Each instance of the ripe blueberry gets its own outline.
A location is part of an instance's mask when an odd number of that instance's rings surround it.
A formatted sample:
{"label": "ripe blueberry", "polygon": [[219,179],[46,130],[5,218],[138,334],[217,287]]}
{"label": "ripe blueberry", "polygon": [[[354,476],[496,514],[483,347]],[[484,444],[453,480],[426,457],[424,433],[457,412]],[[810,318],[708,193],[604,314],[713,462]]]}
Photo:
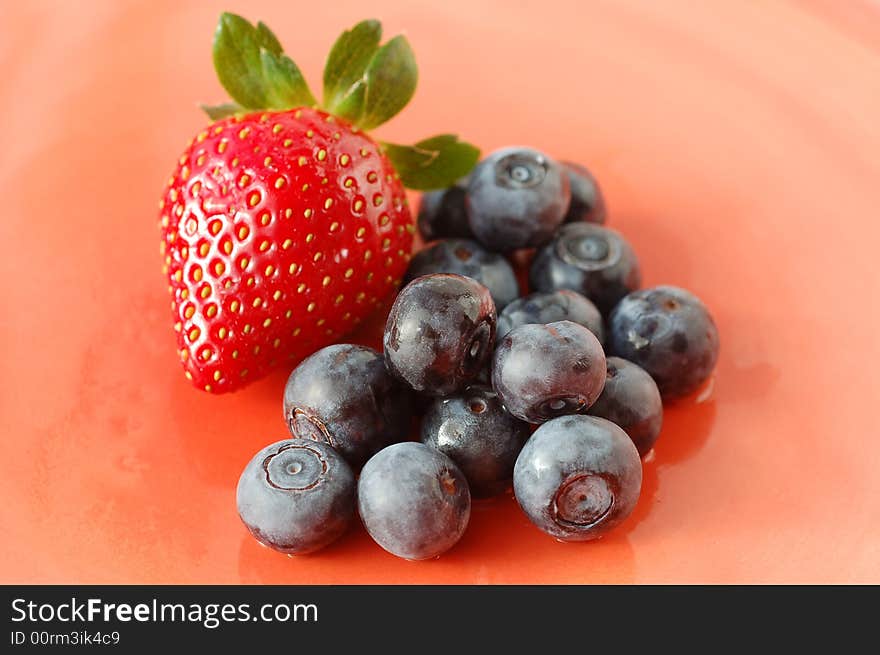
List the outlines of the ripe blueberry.
{"label": "ripe blueberry", "polygon": [[510,485],[515,459],[531,433],[528,424],[517,419],[504,410],[498,397],[490,387],[471,386],[456,395],[436,399],[428,409],[423,419],[421,429],[421,442],[449,456],[458,466],[467,479],[472,496],[476,498],[490,497],[505,491]]}
{"label": "ripe blueberry", "polygon": [[717,361],[719,349],[719,335],[713,319],[705,305],[692,293],[674,286],[660,286],[631,293],[622,300],[609,317],[609,341],[614,354],[636,363],[648,372],[656,383],[664,400],[680,397],[696,390],[711,374]]}
{"label": "ripe blueberry", "polygon": [[579,164],[568,162],[561,162],[569,178],[571,194],[571,201],[564,222],[584,221],[591,223],[604,224],[606,220],[606,210],[605,201],[597,182],[589,170]]}
{"label": "ripe blueberry", "polygon": [[387,371],[381,354],[366,346],[347,344],[337,344],[323,348],[301,362],[290,375],[284,390],[284,416],[292,436],[326,442],[334,448],[355,468],[359,468],[371,455],[387,445],[405,438],[410,425],[412,409],[411,392]]}
{"label": "ripe blueberry", "polygon": [[566,320],[581,324],[592,332],[599,339],[600,343],[604,343],[604,333],[603,320],[599,311],[592,302],[579,293],[565,289],[547,293],[537,292],[513,301],[499,314],[495,341],[499,341],[512,329],[530,323],[544,324],[557,321]]}
{"label": "ripe blueberry", "polygon": [[509,262],[501,255],[487,251],[475,241],[462,239],[445,239],[432,244],[415,255],[411,261],[404,280],[408,282],[423,275],[434,273],[453,273],[473,278],[488,288],[498,311],[519,296],[519,288],[515,273]]}
{"label": "ripe blueberry", "polygon": [[512,330],[500,341],[493,358],[492,383],[506,409],[517,418],[533,423],[540,423],[564,414],[585,413],[601,393],[606,377],[606,359],[601,345],[593,333],[581,325],[568,321],[560,321],[547,324],[526,324]]}
{"label": "ripe blueberry", "polygon": [[624,520],[634,509],[640,494],[642,478],[641,462],[634,444],[622,429],[607,420],[590,416],[564,416],[545,423],[536,430],[521,451],[514,468],[514,491],[517,501],[532,523],[546,533],[562,541],[585,541],[599,537]]}
{"label": "ripe blueberry", "polygon": [[473,238],[469,224],[465,204],[465,196],[468,178],[463,178],[450,188],[423,193],[421,197],[417,221],[418,228],[425,241],[431,241],[442,238]]}
{"label": "ripe blueberry", "polygon": [[661,396],[656,384],[645,370],[633,363],[618,357],[607,357],[607,377],[603,391],[597,400],[590,408],[588,413],[611,421],[623,429],[632,440],[641,456],[645,456],[654,445],[662,427],[663,411]]}
{"label": "ripe blueberry", "polygon": [[281,552],[292,554],[302,554],[315,551],[329,544],[344,533],[354,515],[355,505],[355,476],[346,461],[327,444],[306,439],[293,439],[276,442],[257,453],[246,466],[240,477],[237,488],[237,505],[240,518],[254,537],[263,544]]}
{"label": "ripe blueberry", "polygon": [[562,222],[570,202],[569,180],[561,165],[534,149],[513,147],[498,150],[477,165],[471,174],[466,197],[466,204],[470,227],[477,240],[491,250],[502,251],[537,246],[547,241]]}
{"label": "ripe blueberry", "polygon": [[358,508],[362,522],[370,535],[382,548],[399,557],[412,560],[421,560],[436,557],[452,547],[462,536],[467,526],[470,514],[471,499],[466,479],[451,459],[442,453],[420,443],[404,442],[390,446],[373,456],[363,468],[358,483]]}
{"label": "ripe blueberry", "polygon": [[393,304],[387,320],[383,339],[386,363],[390,371],[417,391],[430,395],[447,395],[464,386],[478,375],[491,355],[494,342],[496,315],[493,301],[487,288],[471,278],[452,274],[432,274],[417,278],[404,287]]}
{"label": "ripe blueberry", "polygon": [[546,292],[562,289],[569,289],[581,293],[594,302],[601,312],[607,315],[621,298],[640,286],[641,276],[638,262],[632,249],[618,232],[597,225],[579,222],[566,224],[557,232],[552,241],[543,246],[536,254],[530,269],[530,285],[533,290]]}

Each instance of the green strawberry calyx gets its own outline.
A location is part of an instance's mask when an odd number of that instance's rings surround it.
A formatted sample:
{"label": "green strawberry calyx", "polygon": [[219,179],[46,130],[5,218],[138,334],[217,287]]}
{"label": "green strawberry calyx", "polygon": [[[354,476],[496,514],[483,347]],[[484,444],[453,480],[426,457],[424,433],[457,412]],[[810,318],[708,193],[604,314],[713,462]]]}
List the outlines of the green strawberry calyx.
{"label": "green strawberry calyx", "polygon": [[[254,25],[237,14],[223,13],[216,28],[213,45],[213,62],[220,82],[233,102],[202,107],[212,120],[263,110],[281,111],[303,106],[316,107],[347,120],[359,129],[370,130],[386,122],[400,112],[413,96],[417,84],[418,72],[413,52],[405,36],[398,35],[381,45],[382,27],[378,20],[364,20],[340,35],[329,53],[323,73],[323,99],[319,104],[295,62],[285,54],[275,34],[262,21]],[[381,142],[382,147],[407,188],[425,190],[447,188],[471,171],[479,157],[479,149],[451,134],[443,134],[420,141],[412,146]]]}

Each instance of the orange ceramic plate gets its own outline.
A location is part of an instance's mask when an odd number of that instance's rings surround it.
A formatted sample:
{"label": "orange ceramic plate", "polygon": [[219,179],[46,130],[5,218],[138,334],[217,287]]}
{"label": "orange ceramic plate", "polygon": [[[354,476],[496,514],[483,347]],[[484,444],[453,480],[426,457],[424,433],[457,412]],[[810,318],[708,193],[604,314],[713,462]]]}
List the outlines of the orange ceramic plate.
{"label": "orange ceramic plate", "polygon": [[0,13],[0,103],[4,114],[0,160],[2,311],[0,319],[0,526],[0,582],[211,583],[880,582],[880,433],[877,426],[880,280],[876,267],[880,237],[880,9],[870,2],[655,2],[648,0],[540,3],[479,2],[407,3],[376,0],[370,8],[391,33],[406,30],[420,58],[421,88],[410,108],[380,132],[401,143],[453,128],[486,150],[512,143],[531,145],[592,167],[606,191],[613,226],[627,235],[641,257],[646,284],[672,283],[691,288],[713,308],[723,349],[709,397],[671,407],[635,513],[620,530],[597,543],[561,544],[532,528],[511,498],[475,505],[469,530],[458,546],[437,561],[410,564],[383,552],[359,527],[319,555],[291,559],[259,547],[238,521],[233,494],[240,470],[255,450],[286,435],[280,412],[284,370],[232,396],[212,397],[189,386],[177,362],[158,250],[156,201],[179,151],[204,122],[195,103],[223,98],[209,62],[212,30],[220,10],[232,9],[269,22],[316,87],[324,55],[338,31],[364,17],[361,3],[246,2],[190,3],[90,2],[88,12],[74,3],[3,3]]}

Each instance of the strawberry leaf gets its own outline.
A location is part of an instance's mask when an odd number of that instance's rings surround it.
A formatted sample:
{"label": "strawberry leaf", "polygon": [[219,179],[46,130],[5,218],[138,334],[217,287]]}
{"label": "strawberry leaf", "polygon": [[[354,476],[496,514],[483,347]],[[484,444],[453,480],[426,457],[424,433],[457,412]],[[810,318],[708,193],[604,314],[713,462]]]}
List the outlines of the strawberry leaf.
{"label": "strawberry leaf", "polygon": [[244,109],[287,109],[297,106],[314,104],[315,100],[295,63],[284,55],[279,41],[272,31],[262,22],[255,26],[240,16],[228,12],[221,15],[215,34],[213,48],[213,61],[220,82],[232,98]]}
{"label": "strawberry leaf", "polygon": [[266,24],[261,21],[257,23],[257,38],[261,46],[275,55],[279,55],[283,53],[283,49],[279,41],[275,35]]}
{"label": "strawberry leaf", "polygon": [[334,44],[328,56],[323,75],[323,94],[324,106],[330,111],[344,117],[355,118],[361,114],[363,95],[363,80],[366,68],[378,49],[382,33],[381,22],[374,20],[364,20],[340,35]]}
{"label": "strawberry leaf", "polygon": [[349,92],[340,102],[336,104],[332,113],[356,123],[363,111],[363,106],[366,90],[366,83],[362,80],[354,84]]}
{"label": "strawberry leaf", "polygon": [[458,179],[468,174],[479,159],[480,151],[469,143],[459,141],[456,135],[445,134],[433,137],[419,142],[412,146],[383,143],[383,148],[400,176],[403,183],[407,188],[424,191],[451,187]]}
{"label": "strawberry leaf", "polygon": [[406,38],[402,36],[396,36],[378,50],[370,61],[364,74],[365,90],[361,117],[355,121],[362,129],[370,129],[382,124],[394,116],[409,102],[415,91],[418,75],[414,54]]}
{"label": "strawberry leaf", "polygon": [[244,108],[235,103],[223,103],[225,104],[213,105],[201,105],[202,110],[208,115],[210,119],[214,121],[222,119],[244,111]]}
{"label": "strawberry leaf", "polygon": [[312,105],[316,102],[309,89],[298,67],[290,58],[283,54],[277,55],[267,50],[262,50],[261,56],[263,75],[265,83],[266,103],[266,108],[275,109],[286,109],[297,106]]}
{"label": "strawberry leaf", "polygon": [[232,98],[244,107],[253,108],[262,108],[265,103],[265,98],[260,61],[260,47],[255,29],[247,20],[235,14],[222,13],[214,36],[213,55],[214,65],[220,82]]}

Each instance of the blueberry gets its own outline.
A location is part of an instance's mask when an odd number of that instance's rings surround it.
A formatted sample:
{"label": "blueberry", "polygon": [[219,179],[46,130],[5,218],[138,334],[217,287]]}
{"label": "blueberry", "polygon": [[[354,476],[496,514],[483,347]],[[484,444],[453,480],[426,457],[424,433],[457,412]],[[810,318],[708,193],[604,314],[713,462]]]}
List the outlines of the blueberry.
{"label": "blueberry", "polygon": [[432,274],[417,278],[404,287],[393,304],[387,320],[383,339],[386,363],[390,371],[417,391],[434,396],[451,394],[477,376],[491,355],[494,342],[496,319],[494,304],[487,288],[471,278],[452,274]]}
{"label": "blueberry", "polygon": [[530,269],[530,284],[533,291],[549,292],[560,289],[569,289],[581,293],[593,301],[603,314],[609,313],[621,298],[641,285],[641,276],[638,262],[632,249],[619,233],[604,227],[587,223],[568,223],[558,230],[554,238],[537,252]]}
{"label": "blueberry", "polygon": [[511,265],[503,256],[488,251],[472,240],[458,239],[448,239],[439,241],[417,253],[411,261],[404,280],[408,282],[420,276],[433,273],[453,273],[473,278],[488,288],[498,311],[519,296],[519,288],[515,273]]}
{"label": "blueberry", "polygon": [[528,323],[544,324],[562,320],[568,320],[582,325],[591,331],[603,344],[604,340],[603,320],[599,311],[592,302],[579,293],[568,290],[560,290],[547,293],[537,292],[512,302],[499,314],[496,335],[497,342],[512,329]]}
{"label": "blueberry", "polygon": [[496,151],[476,166],[471,174],[466,197],[466,204],[470,227],[476,238],[491,250],[502,251],[538,246],[548,240],[562,222],[570,202],[569,180],[561,165],[538,151],[526,148],[512,147]]}
{"label": "blueberry", "polygon": [[569,178],[571,194],[571,201],[564,222],[582,221],[599,224],[604,224],[606,220],[606,210],[605,201],[597,182],[589,170],[579,164],[568,162],[561,162]]}
{"label": "blueberry", "polygon": [[411,391],[387,372],[382,354],[366,346],[347,344],[337,344],[323,348],[301,362],[290,375],[284,390],[284,416],[292,436],[326,442],[335,449],[355,468],[359,468],[371,455],[387,445],[405,438],[409,429],[412,410]]}
{"label": "blueberry", "polygon": [[355,513],[355,476],[346,461],[327,444],[306,439],[293,439],[276,442],[257,453],[246,466],[239,480],[236,493],[238,512],[241,519],[254,537],[263,544],[284,553],[301,554],[315,551],[329,544],[345,532]]}
{"label": "blueberry", "polygon": [[655,381],[664,400],[674,399],[695,391],[711,374],[717,361],[719,349],[719,335],[713,319],[705,305],[691,293],[675,286],[659,286],[629,294],[616,307],[609,319],[609,341],[614,354],[636,363],[647,371]]}
{"label": "blueberry", "polygon": [[358,484],[358,508],[362,522],[370,535],[382,548],[399,557],[412,560],[429,559],[440,555],[457,543],[466,529],[470,515],[471,499],[467,482],[463,474],[449,457],[420,443],[406,442],[390,446],[373,456],[363,468]]}
{"label": "blueberry", "polygon": [[540,423],[564,414],[585,413],[601,393],[606,377],[606,359],[601,345],[593,333],[581,325],[568,321],[561,321],[548,324],[526,324],[512,330],[500,341],[493,358],[492,375],[493,386],[508,412],[519,418],[532,423]]}
{"label": "blueberry", "polygon": [[503,492],[510,486],[514,463],[519,452],[530,434],[529,425],[515,418],[504,410],[498,397],[490,387],[472,386],[455,395],[436,399],[423,418],[421,430],[421,442],[449,456],[459,467],[467,479],[472,496],[478,498],[490,497]]}
{"label": "blueberry", "polygon": [[633,363],[618,357],[607,357],[607,376],[603,392],[589,410],[588,414],[607,419],[619,426],[629,435],[641,456],[645,456],[653,447],[661,430],[663,415],[662,401],[657,385],[645,370]]}
{"label": "blueberry", "polygon": [[640,494],[642,478],[641,462],[635,446],[623,430],[607,420],[590,416],[564,416],[545,423],[536,430],[521,451],[514,468],[514,491],[517,501],[532,523],[546,533],[562,541],[587,541],[603,535],[626,518],[634,509]]}
{"label": "blueberry", "polygon": [[441,238],[472,238],[472,233],[468,221],[465,205],[465,196],[468,178],[464,178],[450,188],[422,193],[417,220],[418,229],[426,242]]}

